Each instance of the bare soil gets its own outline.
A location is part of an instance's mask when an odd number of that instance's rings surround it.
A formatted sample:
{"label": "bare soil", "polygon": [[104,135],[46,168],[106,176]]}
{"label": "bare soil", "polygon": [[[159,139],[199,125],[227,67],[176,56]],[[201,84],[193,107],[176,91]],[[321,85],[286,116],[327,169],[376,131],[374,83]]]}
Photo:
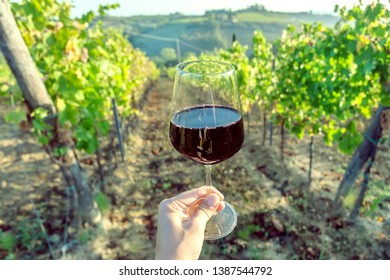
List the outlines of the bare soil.
{"label": "bare soil", "polygon": [[[12,257],[18,259],[153,259],[155,242],[157,208],[160,201],[190,188],[198,187],[204,184],[203,167],[185,158],[171,148],[167,135],[167,130],[172,84],[169,80],[161,79],[149,93],[136,125],[126,136],[126,153],[125,162],[120,161],[119,152],[115,152],[116,156],[102,158],[104,174],[104,191],[109,204],[105,209],[102,221],[98,226],[84,226],[76,230],[72,223],[71,190],[66,187],[59,169],[36,141],[30,128],[7,125],[0,116],[0,230],[14,236],[16,244],[11,253],[0,245],[0,259]],[[376,161],[372,170],[370,188],[356,222],[352,223],[348,220],[348,214],[353,204],[353,195],[346,202],[342,210],[334,206],[334,197],[350,157],[337,152],[337,148],[324,146],[320,137],[315,137],[312,185],[308,186],[309,148],[309,137],[299,140],[287,134],[283,161],[281,160],[279,127],[274,129],[272,147],[267,139],[263,144],[262,137],[263,129],[259,112],[254,110],[250,116],[250,126],[246,125],[246,139],[241,151],[232,158],[215,166],[213,170],[213,185],[223,192],[226,200],[234,206],[239,214],[237,227],[228,237],[216,241],[206,242],[200,259],[390,259],[390,149],[384,143],[380,144]],[[95,190],[102,186],[95,156],[82,155],[81,159],[83,169]],[[3,101],[0,107],[1,115],[11,109]],[[351,194],[356,194],[360,190],[361,176]]]}

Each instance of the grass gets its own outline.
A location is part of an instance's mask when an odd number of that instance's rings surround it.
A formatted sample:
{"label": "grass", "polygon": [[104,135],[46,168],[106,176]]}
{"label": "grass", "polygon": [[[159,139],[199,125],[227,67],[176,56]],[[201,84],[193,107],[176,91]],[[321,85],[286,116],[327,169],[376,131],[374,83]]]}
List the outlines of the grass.
{"label": "grass", "polygon": [[278,24],[283,23],[288,24],[286,23],[291,23],[292,21],[290,17],[286,15],[278,15],[276,16],[271,13],[246,12],[235,15],[235,17],[239,22],[258,23],[276,23]]}
{"label": "grass", "polygon": [[208,20],[208,18],[200,16],[201,17],[190,17],[180,18],[172,21],[169,23],[175,24],[173,23],[178,23],[182,24],[184,23],[188,24],[195,23],[204,22]]}

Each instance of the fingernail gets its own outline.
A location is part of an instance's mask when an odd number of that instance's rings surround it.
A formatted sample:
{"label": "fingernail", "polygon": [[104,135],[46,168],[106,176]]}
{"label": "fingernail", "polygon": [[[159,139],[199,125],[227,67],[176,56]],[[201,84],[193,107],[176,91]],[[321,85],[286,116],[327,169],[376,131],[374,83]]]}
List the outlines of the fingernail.
{"label": "fingernail", "polygon": [[218,196],[216,195],[209,195],[206,199],[206,201],[207,205],[211,208],[215,208],[220,201]]}
{"label": "fingernail", "polygon": [[207,194],[207,190],[203,189],[198,189],[197,195],[201,197],[204,196],[208,195]]}

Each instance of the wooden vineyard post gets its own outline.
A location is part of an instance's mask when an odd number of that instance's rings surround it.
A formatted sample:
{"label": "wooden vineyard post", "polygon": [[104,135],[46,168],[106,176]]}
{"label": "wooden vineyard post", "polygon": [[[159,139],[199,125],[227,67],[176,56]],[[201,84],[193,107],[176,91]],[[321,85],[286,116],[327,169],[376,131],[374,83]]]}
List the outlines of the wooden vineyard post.
{"label": "wooden vineyard post", "polygon": [[59,147],[66,148],[66,152],[61,160],[54,159],[60,166],[65,179],[69,186],[74,186],[77,191],[78,199],[78,215],[85,221],[91,222],[96,220],[100,215],[91,190],[83,174],[73,151],[73,142],[71,138],[66,139],[66,135],[70,135],[63,131],[59,134],[59,129],[57,123],[56,109],[52,100],[47,91],[46,87],[23,39],[11,11],[10,6],[7,0],[0,0],[0,48],[18,83],[29,109],[33,111],[38,108],[42,108],[47,110],[49,116],[46,120],[50,126],[54,136],[46,147],[46,150],[53,159],[52,150]]}
{"label": "wooden vineyard post", "polygon": [[40,107],[48,110],[48,114],[55,114],[56,110],[54,104],[47,91],[34,62],[31,57],[27,47],[24,42],[17,25],[14,19],[7,0],[0,0],[0,48],[17,81],[20,88],[21,89],[26,100],[32,108],[36,108]]}
{"label": "wooden vineyard post", "polygon": [[264,145],[266,141],[267,127],[267,115],[265,111],[263,114],[263,134],[262,145]]}
{"label": "wooden vineyard post", "polygon": [[387,146],[390,147],[390,110],[388,109],[387,109],[383,116],[383,120],[382,124],[384,127],[385,130],[387,127],[388,133],[386,143]]}
{"label": "wooden vineyard post", "polygon": [[250,114],[249,109],[247,113],[246,112],[247,118],[247,133],[249,136],[250,132]]}
{"label": "wooden vineyard post", "polygon": [[388,135],[386,143],[389,148],[390,146],[390,128],[388,134]]}
{"label": "wooden vineyard post", "polygon": [[120,149],[122,162],[126,161],[125,160],[125,153],[124,149],[122,132],[121,123],[119,118],[119,114],[118,112],[115,98],[112,98],[112,105],[114,116],[115,125],[116,129],[117,137],[118,137],[119,149]]}
{"label": "wooden vineyard post", "polygon": [[370,177],[369,179],[371,169],[374,162],[377,151],[377,147],[375,146],[373,150],[364,173],[364,176],[363,181],[361,185],[361,189],[358,197],[356,201],[353,209],[350,215],[350,220],[353,221],[355,220],[359,213],[359,210],[363,202],[364,197],[366,192],[368,188],[368,184]]}
{"label": "wooden vineyard post", "polygon": [[[272,44],[272,52],[273,56],[272,61],[272,73],[275,73],[276,63],[277,48],[275,44]],[[273,138],[273,123],[274,122],[270,121],[269,130],[270,135],[269,136],[269,145],[272,146]]]}
{"label": "wooden vineyard post", "polygon": [[313,159],[313,150],[314,140],[314,136],[311,136],[311,140],[309,145],[309,149],[310,159],[309,164],[308,181],[308,185],[311,186],[312,178]]}
{"label": "wooden vineyard post", "polygon": [[285,135],[285,131],[284,127],[285,125],[285,121],[283,120],[281,124],[281,144],[280,148],[281,152],[281,160],[283,163],[284,159],[284,149]]}
{"label": "wooden vineyard post", "polygon": [[380,124],[381,114],[389,108],[381,105],[377,110],[374,115],[369,126],[366,131],[364,139],[362,143],[353,155],[345,172],[342,180],[337,191],[335,200],[338,202],[347,195],[349,191],[352,187],[359,173],[363,166],[372,155],[382,135],[382,129]]}

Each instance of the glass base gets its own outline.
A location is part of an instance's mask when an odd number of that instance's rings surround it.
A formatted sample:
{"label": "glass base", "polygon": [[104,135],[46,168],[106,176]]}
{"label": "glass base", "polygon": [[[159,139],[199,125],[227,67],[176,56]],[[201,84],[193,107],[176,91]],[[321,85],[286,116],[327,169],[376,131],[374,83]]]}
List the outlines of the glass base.
{"label": "glass base", "polygon": [[212,217],[210,219],[206,225],[205,234],[205,240],[214,240],[222,238],[226,236],[232,232],[235,227],[237,223],[237,214],[233,207],[228,203],[224,201],[225,205],[224,209],[217,213]]}

